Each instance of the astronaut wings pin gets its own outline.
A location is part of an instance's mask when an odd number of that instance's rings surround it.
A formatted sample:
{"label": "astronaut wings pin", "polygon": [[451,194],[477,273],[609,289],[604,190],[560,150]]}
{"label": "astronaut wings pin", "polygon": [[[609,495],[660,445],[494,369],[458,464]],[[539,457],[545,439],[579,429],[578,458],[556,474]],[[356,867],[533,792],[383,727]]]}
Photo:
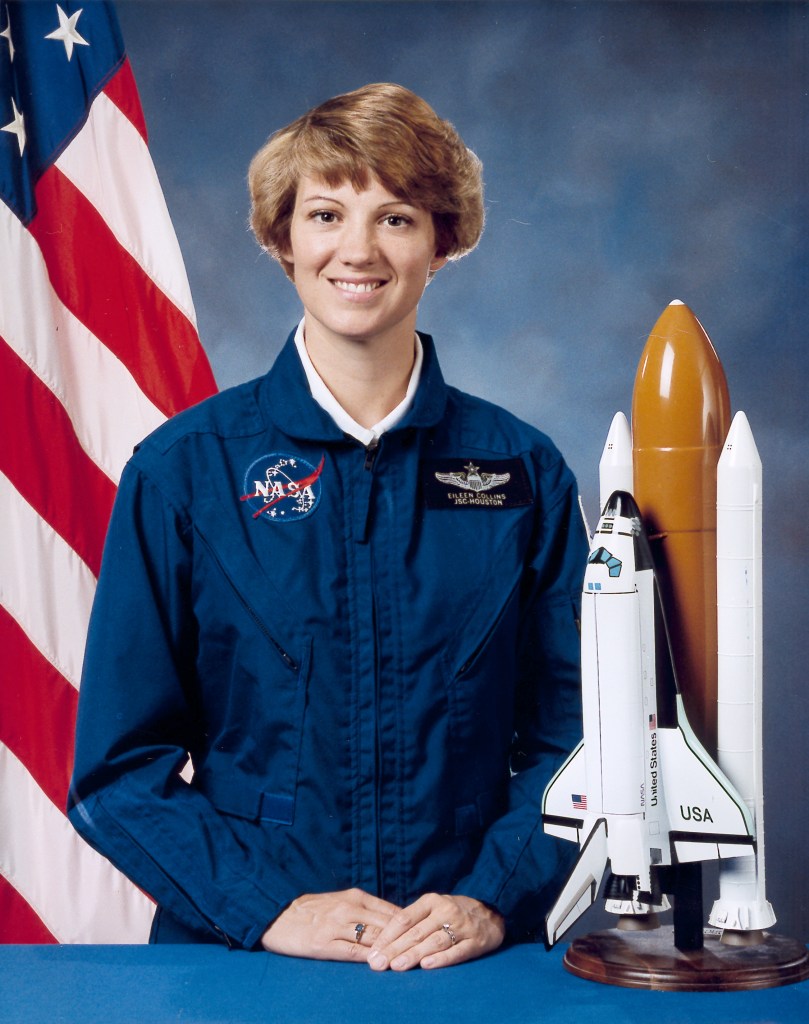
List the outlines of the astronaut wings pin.
{"label": "astronaut wings pin", "polygon": [[439,482],[450,485],[454,485],[464,490],[476,492],[484,492],[507,483],[511,477],[510,473],[499,474],[495,473],[480,473],[479,468],[470,461],[464,468],[466,472],[436,472],[435,477]]}

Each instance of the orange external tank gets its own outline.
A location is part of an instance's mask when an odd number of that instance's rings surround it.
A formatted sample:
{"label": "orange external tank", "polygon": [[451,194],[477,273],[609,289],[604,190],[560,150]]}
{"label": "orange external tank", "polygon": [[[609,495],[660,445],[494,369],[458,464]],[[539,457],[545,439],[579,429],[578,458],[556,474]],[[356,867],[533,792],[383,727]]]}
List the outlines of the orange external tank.
{"label": "orange external tank", "polygon": [[730,424],[730,402],[725,374],[708,336],[692,311],[677,299],[664,310],[647,340],[635,379],[631,414],[635,497],[650,536],[679,685],[690,721],[704,747],[714,756],[716,751],[717,674],[716,551],[716,467]]}

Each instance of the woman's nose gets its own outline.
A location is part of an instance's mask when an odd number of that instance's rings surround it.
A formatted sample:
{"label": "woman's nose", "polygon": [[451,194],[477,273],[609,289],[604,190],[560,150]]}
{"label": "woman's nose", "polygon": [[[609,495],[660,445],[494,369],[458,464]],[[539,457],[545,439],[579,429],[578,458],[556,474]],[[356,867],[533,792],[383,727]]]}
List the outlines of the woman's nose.
{"label": "woman's nose", "polygon": [[372,261],[376,250],[373,225],[358,221],[346,223],[340,237],[340,242],[338,254],[341,261],[351,265],[363,265]]}

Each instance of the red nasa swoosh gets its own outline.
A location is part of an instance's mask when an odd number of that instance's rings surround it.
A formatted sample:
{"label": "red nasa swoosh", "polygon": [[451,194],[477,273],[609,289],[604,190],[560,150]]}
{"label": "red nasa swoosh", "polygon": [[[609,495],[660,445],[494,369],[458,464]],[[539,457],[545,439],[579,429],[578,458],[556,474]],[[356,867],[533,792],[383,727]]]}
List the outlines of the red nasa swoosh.
{"label": "red nasa swoosh", "polygon": [[[277,503],[308,487],[312,486],[317,480],[321,474],[325,463],[325,453],[321,459],[319,464],[313,473],[297,482],[293,481],[286,485],[282,485],[283,494],[269,502],[253,514],[254,519]],[[239,500],[246,501],[259,496],[257,491],[256,493],[241,496]]]}

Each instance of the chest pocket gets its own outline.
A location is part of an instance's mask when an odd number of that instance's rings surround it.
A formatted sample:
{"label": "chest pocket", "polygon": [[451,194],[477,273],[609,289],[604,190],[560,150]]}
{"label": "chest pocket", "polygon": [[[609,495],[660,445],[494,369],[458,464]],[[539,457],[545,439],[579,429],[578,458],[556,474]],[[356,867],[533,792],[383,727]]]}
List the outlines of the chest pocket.
{"label": "chest pocket", "polygon": [[293,824],[312,647],[311,638],[293,625],[281,597],[237,529],[230,529],[226,516],[214,505],[202,506],[194,525],[197,544],[194,597],[199,627],[198,673],[202,692],[205,743],[195,760],[195,783],[221,812],[252,820],[267,820],[282,824]]}
{"label": "chest pocket", "polygon": [[514,730],[515,690],[518,672],[517,660],[521,573],[516,565],[511,573],[491,572],[481,582],[478,599],[448,645],[442,662],[448,699],[450,736],[456,773],[456,833],[461,835],[483,830],[501,811],[508,774],[509,753]]}

